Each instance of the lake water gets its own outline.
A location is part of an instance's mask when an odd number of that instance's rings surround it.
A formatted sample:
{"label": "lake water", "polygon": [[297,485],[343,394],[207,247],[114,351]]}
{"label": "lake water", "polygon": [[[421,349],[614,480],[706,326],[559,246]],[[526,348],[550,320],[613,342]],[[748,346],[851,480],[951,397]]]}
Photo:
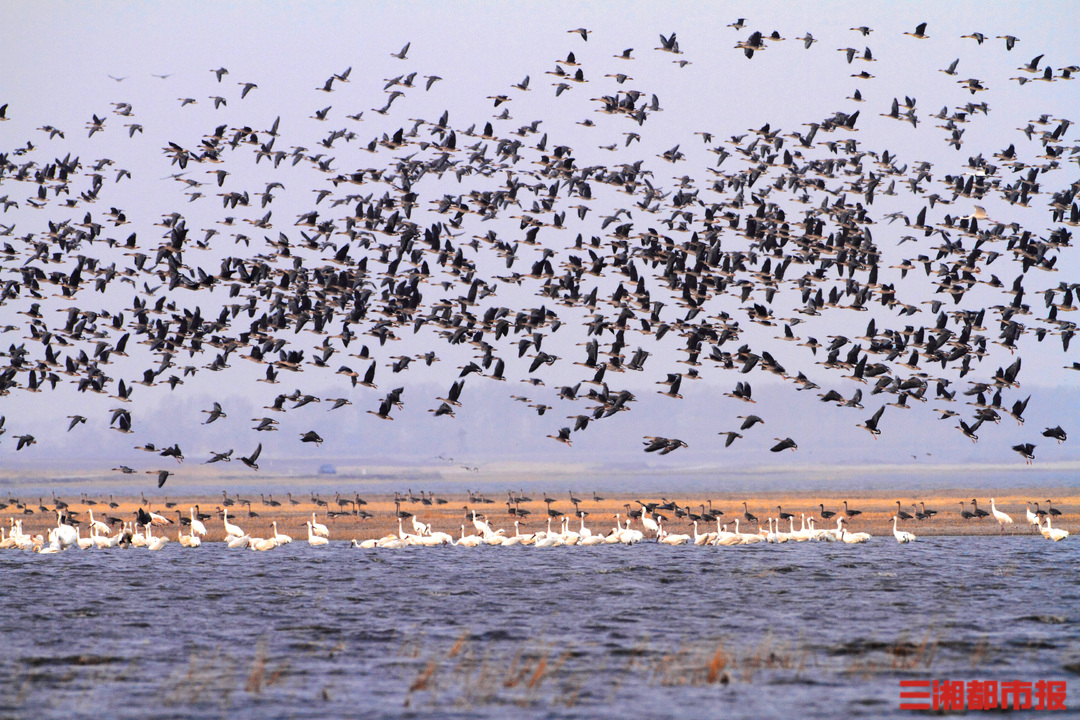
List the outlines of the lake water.
{"label": "lake water", "polygon": [[1065,717],[1080,706],[1080,558],[1074,537],[1062,543],[1015,536],[925,538],[901,547],[890,537],[876,537],[866,544],[794,543],[729,548],[655,545],[543,548],[522,547],[354,549],[344,542],[318,549],[298,542],[267,553],[231,550],[216,542],[198,549],[72,551],[53,556],[0,551],[0,718],[248,718],[374,717],[547,718],[708,717],[751,718],[911,716],[899,710],[899,680],[1067,680],[1070,713],[1023,712],[1023,717]]}

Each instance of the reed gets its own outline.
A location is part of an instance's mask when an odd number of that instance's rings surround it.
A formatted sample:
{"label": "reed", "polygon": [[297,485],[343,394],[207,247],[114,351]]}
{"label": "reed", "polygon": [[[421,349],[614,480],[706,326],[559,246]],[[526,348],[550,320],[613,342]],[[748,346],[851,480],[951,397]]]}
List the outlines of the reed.
{"label": "reed", "polygon": [[725,684],[729,682],[729,675],[724,671],[728,664],[729,660],[727,653],[725,651],[723,643],[720,643],[706,667],[706,683],[713,684],[719,682]]}

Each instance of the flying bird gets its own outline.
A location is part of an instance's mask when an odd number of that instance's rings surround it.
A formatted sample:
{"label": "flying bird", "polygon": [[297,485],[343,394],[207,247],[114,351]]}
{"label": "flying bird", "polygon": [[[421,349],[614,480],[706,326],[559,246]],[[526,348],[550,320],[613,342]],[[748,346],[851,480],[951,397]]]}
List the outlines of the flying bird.
{"label": "flying bird", "polygon": [[246,465],[254,470],[258,470],[259,468],[257,461],[262,449],[262,445],[260,442],[253,453],[247,457],[241,457],[240,460]]}

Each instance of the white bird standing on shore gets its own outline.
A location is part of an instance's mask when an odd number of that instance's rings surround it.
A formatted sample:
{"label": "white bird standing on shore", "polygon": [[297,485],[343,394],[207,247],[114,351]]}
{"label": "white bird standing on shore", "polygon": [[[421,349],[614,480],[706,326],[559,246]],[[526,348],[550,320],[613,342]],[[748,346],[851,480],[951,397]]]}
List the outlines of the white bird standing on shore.
{"label": "white bird standing on shore", "polygon": [[991,498],[991,513],[998,522],[1002,533],[1003,533],[1005,524],[1013,524],[1012,518],[1007,514],[996,509],[994,498]]}
{"label": "white bird standing on shore", "polygon": [[1040,529],[1041,530],[1040,518],[1037,514],[1031,511],[1030,507],[1030,503],[1028,503],[1025,508],[1027,521],[1032,525]]}

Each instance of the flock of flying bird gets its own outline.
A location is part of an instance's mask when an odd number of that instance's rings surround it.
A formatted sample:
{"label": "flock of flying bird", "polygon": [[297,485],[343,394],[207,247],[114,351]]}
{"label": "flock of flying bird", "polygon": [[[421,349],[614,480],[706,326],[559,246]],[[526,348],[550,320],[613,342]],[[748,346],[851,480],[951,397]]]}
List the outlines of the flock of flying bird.
{"label": "flock of flying bird", "polygon": [[[587,83],[603,85],[580,132],[609,133],[598,148],[618,155],[619,163],[586,163],[597,151],[564,144],[547,134],[542,117],[520,126],[510,116],[511,101],[532,90],[530,77],[487,98],[498,114],[466,126],[453,124],[447,112],[404,122],[441,77],[413,71],[386,80],[384,107],[371,108],[400,129],[365,138],[363,111],[325,133],[335,106],[316,109],[305,127],[249,122],[239,109],[251,92],[273,92],[249,81],[232,90],[224,67],[211,70],[214,110],[230,117],[197,138],[174,138],[161,151],[184,202],[158,213],[141,203],[126,209],[110,206],[119,189],[145,182],[110,158],[93,159],[95,140],[124,131],[131,141],[148,130],[129,101],[91,118],[83,144],[67,141],[78,129],[43,125],[39,134],[0,152],[0,396],[40,392],[73,410],[67,432],[102,423],[126,439],[140,432],[139,398],[181,392],[196,374],[226,373],[235,386],[254,377],[236,366],[258,366],[259,381],[273,386],[286,378],[337,382],[340,396],[329,398],[301,391],[267,395],[266,414],[252,419],[252,432],[278,429],[277,415],[316,403],[331,411],[363,402],[367,413],[386,421],[403,409],[409,367],[433,367],[439,352],[472,352],[429,411],[435,418],[452,418],[467,396],[466,384],[520,379],[534,394],[513,396],[540,415],[565,402],[573,424],[555,422],[548,437],[568,445],[590,425],[631,410],[641,392],[622,387],[626,373],[651,374],[673,400],[702,376],[733,388],[731,403],[755,403],[751,380],[767,373],[799,390],[818,390],[821,401],[859,414],[850,423],[875,437],[887,431],[886,405],[899,411],[930,401],[945,403],[940,415],[973,442],[982,425],[1010,418],[1022,426],[1029,397],[1019,392],[1023,354],[1037,351],[1033,341],[1068,354],[1079,283],[1047,281],[1071,248],[1072,227],[1080,223],[1075,175],[1067,176],[1080,148],[1068,140],[1072,121],[1040,115],[996,147],[972,150],[964,128],[988,121],[991,106],[973,97],[997,81],[960,79],[955,99],[935,114],[919,113],[914,98],[891,99],[891,108],[878,114],[932,137],[931,118],[958,159],[954,169],[917,159],[860,140],[860,101],[888,109],[865,69],[853,77],[849,103],[831,116],[808,119],[801,130],[767,125],[697,133],[705,143],[622,162],[665,109],[656,93],[633,88],[634,63],[667,59],[685,68],[693,52],[668,35],[654,52],[627,49],[608,61],[620,71],[585,65],[572,51],[554,63],[556,105]],[[1061,82],[1065,88],[1075,67],[1040,69],[1041,55],[1021,66],[1020,82]],[[184,454],[176,440],[140,436],[139,450],[183,463]],[[10,430],[15,451],[36,444],[25,417],[0,418],[0,435]],[[781,34],[755,31],[735,45],[750,59],[780,42]],[[665,455],[687,446],[682,438],[646,435],[644,451]],[[729,446],[766,420],[748,412],[736,430],[714,428]],[[296,218],[275,212],[275,198],[315,196]],[[105,418],[78,413],[79,401],[93,395],[112,398]],[[351,68],[332,75],[314,88],[329,96],[356,79]],[[841,49],[847,64],[879,62],[869,47]],[[865,332],[854,338],[835,331],[868,311]],[[247,455],[234,455],[256,471],[264,443],[253,438]],[[207,228],[188,221],[220,202],[221,216]],[[1035,207],[1045,222],[1026,228],[1011,217]],[[577,381],[550,388],[544,385],[554,372],[579,372]],[[230,416],[219,401],[203,410],[205,425]],[[1036,443],[1025,437],[1011,447],[1030,463]],[[809,364],[785,368],[777,356],[795,352]],[[684,170],[704,150],[716,157],[710,166]],[[795,439],[776,437],[772,452],[799,449]],[[0,120],[32,112],[31,107],[0,107]],[[234,449],[215,451],[203,462],[231,462]],[[1059,444],[1068,437],[1059,425],[1040,432]],[[426,344],[425,351],[391,355],[390,347]],[[926,23],[907,33],[913,43],[928,41]],[[323,444],[316,429],[299,433],[300,443]],[[148,469],[161,487],[177,470]],[[589,42],[591,30],[576,29],[574,42]],[[320,130],[315,151],[303,130]],[[407,64],[410,45],[391,55]],[[253,381],[239,392],[262,397]],[[180,97],[180,112],[199,101]]]}

